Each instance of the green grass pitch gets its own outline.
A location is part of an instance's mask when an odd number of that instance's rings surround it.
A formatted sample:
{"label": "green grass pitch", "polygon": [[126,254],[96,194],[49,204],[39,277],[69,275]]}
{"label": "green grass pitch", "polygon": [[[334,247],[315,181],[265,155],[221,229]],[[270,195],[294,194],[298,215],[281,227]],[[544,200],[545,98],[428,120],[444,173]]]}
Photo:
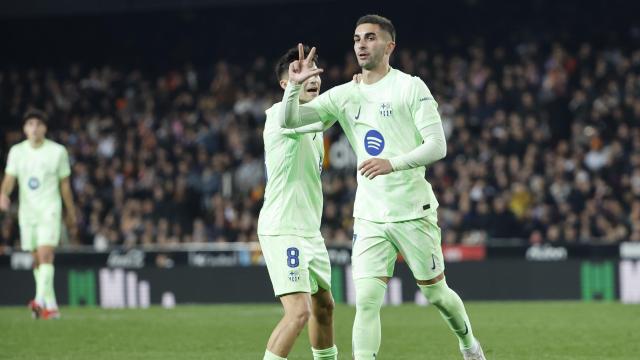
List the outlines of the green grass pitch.
{"label": "green grass pitch", "polygon": [[[281,317],[281,307],[275,305],[229,305],[179,306],[173,309],[152,308],[148,309],[104,310],[96,308],[62,308],[63,319],[55,321],[32,320],[26,307],[0,307],[0,359],[222,359],[248,359],[261,360],[265,344],[272,328]],[[467,307],[474,326],[474,331],[483,344],[488,359],[503,360],[529,359],[624,360],[640,359],[640,306],[610,303],[546,302],[468,302]],[[438,360],[461,359],[456,341],[434,308],[405,305],[396,307],[385,307],[382,311],[383,337],[379,360],[406,360],[429,359]],[[335,311],[336,342],[340,352],[339,359],[350,359],[351,327],[355,308],[341,304]],[[308,339],[305,331],[296,344],[288,359],[311,359]]]}

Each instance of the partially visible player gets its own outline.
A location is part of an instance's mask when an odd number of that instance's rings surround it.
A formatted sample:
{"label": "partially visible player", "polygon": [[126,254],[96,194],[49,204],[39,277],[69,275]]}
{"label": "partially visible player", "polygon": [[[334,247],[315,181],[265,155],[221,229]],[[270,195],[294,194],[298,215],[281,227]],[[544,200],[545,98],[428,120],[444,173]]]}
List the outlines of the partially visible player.
{"label": "partially visible player", "polygon": [[[267,117],[264,133],[264,139],[267,180],[263,206],[259,215],[258,230],[259,240],[275,294],[280,300],[284,308],[284,315],[271,334],[263,360],[286,359],[300,333],[307,323],[314,360],[327,359],[337,360],[338,350],[334,343],[333,328],[333,316],[334,302],[331,292],[331,271],[328,253],[319,229],[323,204],[321,178],[324,149],[322,133],[323,129],[322,122],[291,130],[281,128],[277,118],[282,106],[278,102],[266,111]],[[283,90],[287,86],[289,64],[299,57],[298,48],[292,48],[276,63],[276,75]],[[305,103],[318,96],[321,84],[320,76],[311,76],[302,83],[302,92],[299,99],[300,103]],[[315,68],[317,61],[315,54],[305,49]]]}
{"label": "partially visible player", "polygon": [[66,208],[66,218],[70,233],[75,233],[76,217],[69,177],[71,173],[67,151],[63,146],[45,138],[47,127],[47,114],[38,110],[27,111],[23,118],[24,124],[23,129],[27,139],[11,147],[7,161],[4,178],[0,187],[0,210],[7,211],[10,207],[10,196],[17,181],[19,188],[19,219],[21,243],[22,250],[32,252],[34,261],[34,275],[36,286],[36,298],[29,303],[34,318],[55,319],[60,317],[54,289],[54,252],[60,240],[62,216],[61,194]]}
{"label": "partially visible player", "polygon": [[305,105],[299,105],[298,97],[303,88],[302,83],[319,72],[310,60],[301,56],[289,66],[289,83],[285,91],[280,122],[284,127],[295,127],[320,121],[328,126],[338,120],[357,156],[359,166],[358,185],[354,207],[354,239],[352,260],[353,276],[356,293],[356,315],[353,328],[353,357],[357,360],[371,360],[377,357],[381,339],[380,311],[389,278],[393,275],[394,267],[398,251],[405,258],[422,293],[438,310],[457,338],[464,359],[485,360],[482,348],[473,335],[471,324],[461,299],[445,282],[440,229],[437,224],[437,201],[430,184],[425,179],[425,167],[446,156],[446,142],[436,102],[426,85],[420,78],[411,76],[389,66],[389,58],[395,47],[395,29],[390,20],[377,15],[365,15],[358,20],[353,37],[355,54],[362,69],[362,79],[360,83],[351,82],[331,89]]}

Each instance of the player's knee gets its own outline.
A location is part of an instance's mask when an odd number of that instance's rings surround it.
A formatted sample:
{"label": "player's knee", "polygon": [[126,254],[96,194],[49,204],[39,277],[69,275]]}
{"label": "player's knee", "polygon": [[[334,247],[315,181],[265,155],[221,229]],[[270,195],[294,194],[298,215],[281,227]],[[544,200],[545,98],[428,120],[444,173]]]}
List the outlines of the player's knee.
{"label": "player's knee", "polygon": [[325,324],[331,322],[333,316],[333,312],[335,308],[335,303],[333,298],[329,297],[321,302],[317,303],[313,310],[313,315],[319,323]]}
{"label": "player's knee", "polygon": [[37,256],[36,256],[38,264],[52,264],[53,262],[54,257],[54,253],[52,249],[44,248],[39,248],[37,252]]}
{"label": "player's knee", "polygon": [[298,326],[302,328],[303,327],[307,324],[311,316],[311,311],[309,308],[305,308],[295,312],[294,315],[294,320]]}
{"label": "player's knee", "polygon": [[381,299],[377,294],[371,293],[362,292],[356,296],[356,301],[355,303],[357,311],[368,311],[372,310],[378,312],[383,302],[384,294]]}
{"label": "player's knee", "polygon": [[326,312],[328,315],[332,316],[335,308],[335,302],[332,296],[329,301],[325,304],[324,303],[324,308]]}
{"label": "player's knee", "polygon": [[311,310],[309,306],[298,306],[288,311],[286,315],[290,318],[290,321],[294,323],[296,327],[302,328],[306,325],[308,321],[311,316]]}
{"label": "player's knee", "polygon": [[446,299],[446,297],[450,290],[445,282],[440,282],[440,283],[433,285],[426,286],[422,286],[423,293],[429,302],[437,307],[442,306]]}

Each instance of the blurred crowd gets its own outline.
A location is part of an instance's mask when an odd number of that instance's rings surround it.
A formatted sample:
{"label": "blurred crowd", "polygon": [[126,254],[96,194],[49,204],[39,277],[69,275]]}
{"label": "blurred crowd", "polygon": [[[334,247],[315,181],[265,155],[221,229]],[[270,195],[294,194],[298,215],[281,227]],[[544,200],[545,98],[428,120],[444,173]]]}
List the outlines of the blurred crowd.
{"label": "blurred crowd", "polygon": [[[593,48],[589,43],[575,44],[523,42],[509,48],[485,46],[480,42],[461,51],[433,53],[418,49],[398,49],[392,60],[392,66],[421,77],[436,97],[448,140],[448,156],[431,167],[426,174],[440,202],[439,223],[446,244],[521,243],[598,244],[640,240],[640,50]],[[50,115],[49,137],[67,146],[72,164],[72,184],[77,206],[79,235],[70,244],[92,245],[101,250],[111,246],[168,245],[195,242],[257,242],[256,225],[264,191],[263,132],[265,109],[283,96],[272,72],[272,59],[258,58],[250,64],[234,64],[223,61],[204,67],[188,66],[161,74],[135,69],[73,65],[66,69],[0,70],[1,159],[2,171],[9,146],[22,140],[20,117],[30,105],[43,109]],[[322,232],[328,244],[348,244],[351,239],[356,160],[338,124],[325,134],[326,161],[322,180],[325,197]],[[351,52],[341,61],[323,61],[323,89],[348,81],[360,70]],[[0,215],[0,240],[3,245],[19,246],[16,208],[10,215]]]}

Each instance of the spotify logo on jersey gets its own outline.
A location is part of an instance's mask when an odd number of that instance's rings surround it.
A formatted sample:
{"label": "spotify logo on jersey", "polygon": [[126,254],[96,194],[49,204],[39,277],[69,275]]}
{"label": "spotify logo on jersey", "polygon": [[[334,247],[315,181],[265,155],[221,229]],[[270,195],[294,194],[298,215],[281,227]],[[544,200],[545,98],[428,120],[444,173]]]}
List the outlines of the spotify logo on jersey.
{"label": "spotify logo on jersey", "polygon": [[38,188],[40,184],[39,180],[35,177],[30,177],[28,181],[28,185],[30,189],[34,190]]}
{"label": "spotify logo on jersey", "polygon": [[376,130],[371,130],[366,133],[364,140],[365,149],[368,154],[372,156],[377,156],[383,151],[385,143],[382,134]]}

